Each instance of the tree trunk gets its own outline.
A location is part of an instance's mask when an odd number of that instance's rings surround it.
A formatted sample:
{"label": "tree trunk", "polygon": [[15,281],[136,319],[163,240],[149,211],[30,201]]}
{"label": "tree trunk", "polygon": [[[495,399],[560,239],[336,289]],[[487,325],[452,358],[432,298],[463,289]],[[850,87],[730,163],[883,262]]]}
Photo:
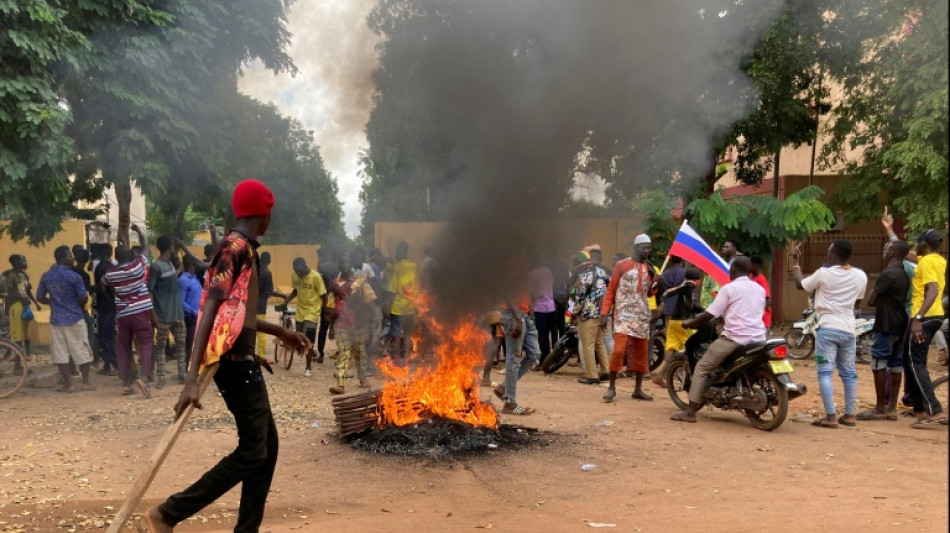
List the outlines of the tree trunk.
{"label": "tree trunk", "polygon": [[115,180],[113,184],[114,189],[118,206],[118,218],[117,241],[130,245],[129,236],[131,222],[130,209],[132,198],[132,191],[131,180],[127,177],[123,177]]}
{"label": "tree trunk", "polygon": [[174,231],[174,237],[180,239],[185,240],[185,234],[184,230],[186,213],[188,208],[188,204],[187,203],[178,210]]}
{"label": "tree trunk", "polygon": [[779,198],[779,189],[780,167],[780,160],[781,148],[775,152],[774,159],[773,176],[772,193],[774,198]]}

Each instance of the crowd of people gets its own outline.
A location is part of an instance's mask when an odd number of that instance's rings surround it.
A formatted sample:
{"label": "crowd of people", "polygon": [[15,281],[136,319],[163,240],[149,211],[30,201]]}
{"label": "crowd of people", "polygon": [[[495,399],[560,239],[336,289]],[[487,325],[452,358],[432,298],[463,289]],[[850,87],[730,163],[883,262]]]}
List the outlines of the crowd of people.
{"label": "crowd of people", "polygon": [[[485,315],[492,341],[487,345],[482,385],[490,386],[493,367],[505,376],[492,392],[503,402],[503,414],[528,415],[535,410],[518,402],[518,380],[541,363],[570,323],[577,329],[581,384],[609,383],[602,400],[615,401],[617,376],[634,377],[633,399],[653,400],[643,387],[644,377],[665,388],[665,366],[651,374],[647,363],[654,333],[663,332],[667,365],[703,320],[719,318],[724,322],[722,337],[711,346],[695,373],[690,409],[673,419],[694,421],[708,375],[738,346],[764,339],[772,327],[771,296],[760,255],[743,256],[736,240],[726,240],[719,251],[723,260],[743,273],[726,290],[680,257],[670,255],[661,271],[651,262],[652,244],[649,235],[637,235],[631,255],[616,253],[610,266],[603,264],[602,248],[594,243],[575,253],[569,266],[552,254],[545,260],[531,247],[511,270],[525,290],[514,299],[499,301],[496,310]],[[43,276],[34,295],[24,256],[14,255],[3,278],[11,339],[30,350],[26,324],[32,308],[51,307],[51,356],[61,373],[62,391],[93,390],[89,374],[93,365],[105,376],[119,376],[125,394],[151,395],[151,387],[163,388],[168,382],[166,362],[175,361],[175,383],[185,384],[206,278],[217,246],[207,245],[200,260],[180,242],[163,235],[155,240],[158,257],[148,259],[149,241],[140,227],[133,225],[139,246],[100,247],[90,263],[90,252],[80,246],[56,248],[53,267]],[[889,214],[881,219],[889,239],[883,251],[884,268],[866,302],[876,310],[872,354],[876,407],[856,413],[855,314],[866,294],[867,275],[849,264],[852,247],[847,240],[833,242],[824,265],[808,277],[801,270],[799,249],[792,252],[792,271],[797,287],[812,294],[819,319],[816,347],[819,388],[826,415],[814,425],[831,428],[871,420],[896,420],[900,388],[904,386],[903,404],[912,405],[917,427],[946,421],[926,371],[926,348],[934,338],[946,365],[945,311],[941,301],[946,282],[945,260],[937,252],[943,237],[933,229],[919,235],[916,252],[895,234]],[[307,377],[327,357],[335,359],[333,394],[343,394],[352,367],[360,389],[369,387],[368,378],[378,372],[374,361],[387,355],[396,366],[406,366],[413,354],[423,359],[426,351],[412,340],[426,340],[416,316],[420,293],[435,291],[436,250],[428,246],[421,266],[409,260],[409,244],[400,241],[390,259],[380,250],[322,248],[314,269],[303,256],[294,259],[290,294],[281,293],[274,285],[270,253],[261,253],[254,317],[265,320],[269,302],[295,303],[296,329],[310,341],[304,371]],[[832,375],[836,369],[844,387],[845,406],[840,418],[833,397]],[[262,332],[255,339],[256,354],[266,358],[269,347]],[[327,339],[335,341],[337,349],[327,354]],[[73,387],[73,377],[81,377],[81,387]]]}
{"label": "crowd of people", "polygon": [[[42,275],[34,293],[24,256],[13,255],[2,279],[11,338],[29,351],[27,324],[34,309],[50,306],[50,356],[60,373],[63,392],[94,389],[90,368],[121,380],[124,394],[151,396],[151,388],[168,385],[166,361],[175,361],[175,381],[183,386],[174,410],[178,418],[190,404],[200,409],[199,370],[208,366],[241,435],[237,449],[191,486],[144,515],[152,531],[168,531],[238,483],[245,482],[237,527],[252,530],[260,523],[276,460],[277,434],[261,369],[268,370],[266,334],[306,354],[305,376],[327,357],[335,359],[333,394],[344,394],[349,370],[354,365],[359,386],[366,387],[376,358],[388,356],[397,367],[426,357],[428,333],[419,319],[421,294],[437,292],[436,275],[440,267],[435,249],[427,248],[420,266],[409,259],[409,244],[400,241],[391,260],[378,250],[322,248],[315,270],[303,256],[293,259],[292,292],[283,295],[275,286],[268,252],[258,254],[258,238],[267,232],[274,198],[265,185],[249,179],[236,188],[233,199],[236,226],[199,259],[180,242],[163,235],[155,240],[158,256],[151,261],[149,241],[140,227],[133,225],[139,244],[100,247],[93,256],[80,246],[55,248],[53,266]],[[518,398],[518,381],[539,364],[571,323],[578,333],[582,385],[609,382],[602,401],[616,401],[618,376],[634,378],[633,400],[652,401],[642,384],[648,376],[651,338],[656,330],[665,332],[667,356],[684,349],[693,331],[706,321],[721,320],[723,333],[711,343],[694,370],[686,408],[670,419],[694,424],[713,371],[738,347],[763,341],[771,327],[771,299],[761,257],[743,255],[736,239],[724,242],[719,253],[729,267],[729,283],[721,286],[679,257],[669,256],[661,269],[653,265],[651,237],[637,234],[631,254],[617,253],[609,267],[603,264],[601,246],[589,245],[575,253],[569,267],[553,254],[544,262],[531,248],[511,258],[507,270],[518,289],[502,298],[483,321],[491,334],[485,349],[483,385],[490,386],[493,365],[505,376],[492,390],[503,403],[501,414],[521,416],[536,412]],[[916,253],[894,233],[889,214],[881,220],[890,238],[881,254],[886,265],[867,298],[875,313],[872,371],[876,393],[876,407],[857,413],[855,312],[866,295],[867,275],[849,264],[853,245],[845,239],[832,242],[825,263],[809,276],[802,272],[800,248],[791,251],[792,269],[796,287],[813,294],[819,326],[816,342],[817,377],[825,415],[813,424],[826,429],[863,421],[898,420],[897,403],[902,383],[914,429],[947,424],[947,416],[934,393],[927,366],[928,348],[946,321],[946,260],[938,253],[943,236],[932,228],[916,237]],[[283,306],[296,303],[296,332],[266,321],[268,303],[277,299]],[[845,391],[843,413],[835,403],[832,376],[836,369]],[[655,384],[665,386],[663,368],[650,376]],[[335,340],[337,350],[327,354],[327,340]]]}

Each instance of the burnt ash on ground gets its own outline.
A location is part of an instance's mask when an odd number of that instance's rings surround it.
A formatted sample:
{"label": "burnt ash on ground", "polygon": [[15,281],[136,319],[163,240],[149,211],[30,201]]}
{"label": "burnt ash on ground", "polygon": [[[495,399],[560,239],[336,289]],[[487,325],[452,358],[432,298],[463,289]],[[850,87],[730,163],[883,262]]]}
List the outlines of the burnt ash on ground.
{"label": "burnt ash on ground", "polygon": [[353,448],[370,453],[405,456],[418,456],[436,458],[454,457],[484,453],[490,450],[506,451],[545,446],[555,438],[555,434],[526,426],[503,424],[496,429],[476,427],[457,421],[445,419],[428,419],[420,423],[401,427],[392,426],[370,430],[354,435],[347,439]]}

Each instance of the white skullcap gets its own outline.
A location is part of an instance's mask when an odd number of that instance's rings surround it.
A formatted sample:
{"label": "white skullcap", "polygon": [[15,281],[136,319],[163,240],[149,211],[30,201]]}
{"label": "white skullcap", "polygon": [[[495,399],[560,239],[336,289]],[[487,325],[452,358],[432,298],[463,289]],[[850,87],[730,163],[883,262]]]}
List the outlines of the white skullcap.
{"label": "white skullcap", "polygon": [[651,240],[649,236],[645,234],[640,234],[636,236],[634,243],[636,245],[651,243]]}

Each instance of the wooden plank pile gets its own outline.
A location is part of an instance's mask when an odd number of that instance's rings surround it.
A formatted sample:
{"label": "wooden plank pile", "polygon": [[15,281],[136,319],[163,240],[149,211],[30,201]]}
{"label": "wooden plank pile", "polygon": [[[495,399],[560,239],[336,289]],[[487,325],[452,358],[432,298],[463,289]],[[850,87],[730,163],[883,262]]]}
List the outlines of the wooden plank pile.
{"label": "wooden plank pile", "polygon": [[377,425],[380,413],[379,407],[380,391],[368,391],[359,394],[337,397],[332,400],[332,406],[341,439],[373,428]]}

